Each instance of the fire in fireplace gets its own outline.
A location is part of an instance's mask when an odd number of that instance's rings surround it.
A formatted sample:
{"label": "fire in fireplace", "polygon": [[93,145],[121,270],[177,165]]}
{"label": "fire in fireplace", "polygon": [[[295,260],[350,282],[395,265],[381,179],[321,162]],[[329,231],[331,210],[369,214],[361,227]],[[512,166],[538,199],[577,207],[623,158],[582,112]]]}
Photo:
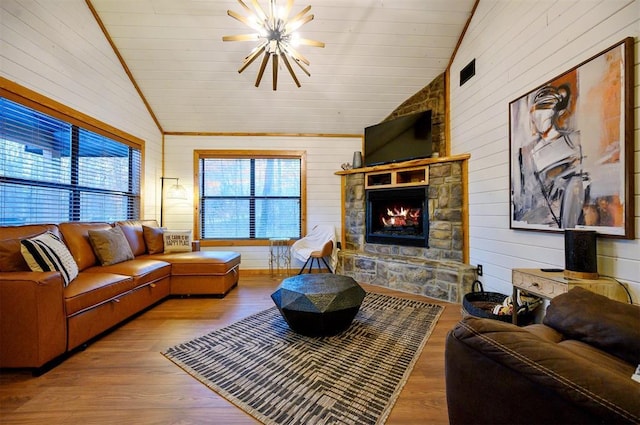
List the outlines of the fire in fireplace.
{"label": "fire in fireplace", "polygon": [[366,242],[373,243],[428,247],[428,186],[421,187],[382,189],[372,189],[366,191],[367,204],[366,215]]}

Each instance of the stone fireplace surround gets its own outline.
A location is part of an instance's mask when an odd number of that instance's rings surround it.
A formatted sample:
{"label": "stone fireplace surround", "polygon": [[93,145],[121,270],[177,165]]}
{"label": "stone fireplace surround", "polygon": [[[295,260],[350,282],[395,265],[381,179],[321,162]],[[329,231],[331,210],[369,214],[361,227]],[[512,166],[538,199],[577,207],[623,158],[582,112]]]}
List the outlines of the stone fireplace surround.
{"label": "stone fireplace surround", "polygon": [[[371,167],[337,172],[343,179],[344,220],[343,227],[343,248],[338,255],[337,273],[352,277],[359,282],[373,284],[411,293],[422,294],[439,300],[460,303],[464,294],[470,292],[472,283],[475,278],[475,268],[463,262],[464,254],[463,216],[464,204],[463,164],[468,158],[468,154],[449,158],[418,160],[384,166]],[[365,236],[366,199],[365,194],[365,172],[383,170],[387,167],[396,169],[425,164],[429,164],[429,248],[366,243]]]}

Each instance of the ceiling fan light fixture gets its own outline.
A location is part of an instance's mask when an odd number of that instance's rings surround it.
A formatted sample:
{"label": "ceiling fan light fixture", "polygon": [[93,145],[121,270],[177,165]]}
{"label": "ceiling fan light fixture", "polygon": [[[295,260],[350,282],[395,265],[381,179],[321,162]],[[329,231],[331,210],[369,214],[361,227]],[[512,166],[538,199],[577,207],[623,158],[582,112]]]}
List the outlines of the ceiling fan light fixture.
{"label": "ceiling fan light fixture", "polygon": [[277,6],[276,0],[269,0],[268,13],[261,7],[257,0],[251,0],[253,10],[242,0],[237,0],[243,8],[250,15],[244,16],[230,10],[226,11],[228,15],[256,31],[257,33],[226,36],[222,36],[223,41],[257,41],[258,45],[245,58],[237,72],[241,73],[262,54],[264,54],[258,73],[255,86],[259,86],[265,69],[270,59],[272,60],[273,76],[273,91],[277,90],[277,70],[281,59],[297,87],[301,85],[290,63],[295,63],[306,75],[311,76],[305,66],[310,66],[310,62],[293,48],[302,45],[325,48],[324,42],[301,38],[296,31],[304,25],[314,19],[314,14],[306,14],[310,11],[311,6],[306,7],[290,19],[289,16],[295,0],[287,0],[286,6]]}

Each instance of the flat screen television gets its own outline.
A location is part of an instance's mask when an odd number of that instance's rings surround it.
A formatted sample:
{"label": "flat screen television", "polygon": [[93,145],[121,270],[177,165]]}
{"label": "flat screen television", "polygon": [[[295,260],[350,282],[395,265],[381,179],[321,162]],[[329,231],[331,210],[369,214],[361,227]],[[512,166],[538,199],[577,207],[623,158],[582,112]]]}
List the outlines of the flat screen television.
{"label": "flat screen television", "polygon": [[430,110],[406,115],[371,126],[365,128],[364,145],[364,166],[370,166],[430,157],[432,152],[432,114]]}

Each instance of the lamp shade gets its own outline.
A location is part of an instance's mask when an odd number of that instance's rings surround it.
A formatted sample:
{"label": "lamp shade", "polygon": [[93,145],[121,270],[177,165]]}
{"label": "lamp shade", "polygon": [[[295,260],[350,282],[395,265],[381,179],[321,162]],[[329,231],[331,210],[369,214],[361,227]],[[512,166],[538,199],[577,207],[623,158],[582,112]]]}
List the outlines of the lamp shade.
{"label": "lamp shade", "polygon": [[187,199],[187,192],[185,188],[181,185],[179,184],[174,184],[169,187],[166,192],[166,198],[169,199]]}
{"label": "lamp shade", "polygon": [[[172,177],[160,177],[161,182],[160,199],[160,225],[162,228],[163,223],[165,199],[178,199],[187,200],[187,191],[183,186],[179,184],[179,179]],[[175,180],[176,183],[172,185],[165,189],[165,180]]]}

